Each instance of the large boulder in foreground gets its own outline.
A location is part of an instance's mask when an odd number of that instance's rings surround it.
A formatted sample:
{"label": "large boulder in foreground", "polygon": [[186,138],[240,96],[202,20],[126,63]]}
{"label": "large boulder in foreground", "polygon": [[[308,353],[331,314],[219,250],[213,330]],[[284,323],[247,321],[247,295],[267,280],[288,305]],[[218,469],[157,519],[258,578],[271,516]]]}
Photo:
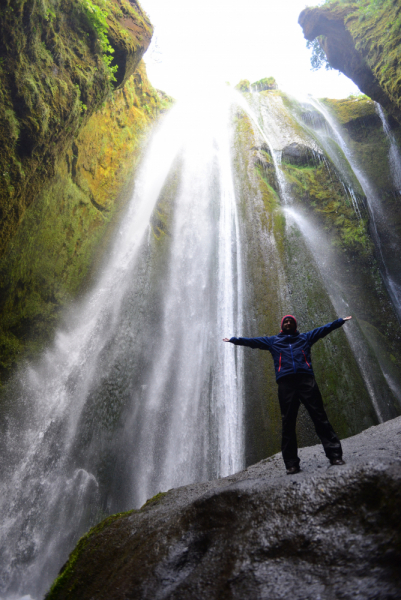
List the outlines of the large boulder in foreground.
{"label": "large boulder in foreground", "polygon": [[231,477],[207,483],[191,485],[160,494],[139,510],[108,518],[82,538],[46,598],[52,600],[205,599],[319,599],[395,599],[401,596],[401,417],[344,440],[345,466],[330,468],[320,446],[301,449],[302,473],[286,477],[280,455],[273,456]]}

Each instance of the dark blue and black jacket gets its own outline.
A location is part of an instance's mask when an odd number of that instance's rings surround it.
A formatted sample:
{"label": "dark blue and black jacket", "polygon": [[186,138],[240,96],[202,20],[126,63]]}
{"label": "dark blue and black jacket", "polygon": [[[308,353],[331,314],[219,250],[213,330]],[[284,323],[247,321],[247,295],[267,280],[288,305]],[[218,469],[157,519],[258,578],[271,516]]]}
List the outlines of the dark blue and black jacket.
{"label": "dark blue and black jacket", "polygon": [[311,348],[316,342],[344,324],[344,320],[341,318],[333,322],[305,333],[296,332],[290,335],[283,332],[274,336],[254,338],[231,338],[230,342],[236,345],[240,345],[263,350],[268,350],[272,355],[274,362],[275,371],[277,380],[284,376],[299,373],[307,373],[313,375],[311,352]]}

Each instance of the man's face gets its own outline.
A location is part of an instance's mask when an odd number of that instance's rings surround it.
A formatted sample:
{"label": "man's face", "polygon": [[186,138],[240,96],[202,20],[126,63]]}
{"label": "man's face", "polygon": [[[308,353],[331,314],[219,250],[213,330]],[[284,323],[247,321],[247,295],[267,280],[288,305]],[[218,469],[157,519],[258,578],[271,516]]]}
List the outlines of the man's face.
{"label": "man's face", "polygon": [[284,333],[291,333],[296,331],[296,328],[294,320],[289,317],[288,317],[284,319],[282,327]]}

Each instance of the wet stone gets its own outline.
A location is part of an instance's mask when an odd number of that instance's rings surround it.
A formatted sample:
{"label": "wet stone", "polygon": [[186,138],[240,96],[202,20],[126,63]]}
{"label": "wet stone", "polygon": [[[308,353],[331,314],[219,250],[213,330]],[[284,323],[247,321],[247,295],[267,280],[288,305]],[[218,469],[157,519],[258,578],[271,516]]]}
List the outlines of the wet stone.
{"label": "wet stone", "polygon": [[325,158],[321,154],[315,151],[308,146],[295,142],[293,142],[285,147],[282,152],[282,161],[298,166],[312,165],[316,165],[321,162]]}
{"label": "wet stone", "polygon": [[345,466],[331,468],[319,445],[300,449],[302,471],[295,476],[287,477],[279,455],[264,460],[235,475],[222,479],[171,490],[132,514],[122,516],[89,536],[75,555],[76,562],[67,564],[47,599],[112,600],[129,599],[233,599],[256,598],[273,600],[278,598],[305,599],[360,598],[365,600],[401,598],[401,462],[398,457],[401,422],[400,417],[343,440]]}

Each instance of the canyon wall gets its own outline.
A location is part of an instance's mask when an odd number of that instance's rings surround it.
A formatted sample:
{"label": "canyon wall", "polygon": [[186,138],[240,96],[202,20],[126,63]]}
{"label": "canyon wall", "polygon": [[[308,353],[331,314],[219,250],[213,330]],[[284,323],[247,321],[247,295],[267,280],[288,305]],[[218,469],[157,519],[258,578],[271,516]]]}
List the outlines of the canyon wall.
{"label": "canyon wall", "polygon": [[[400,413],[399,399],[389,387],[387,377],[401,385],[396,366],[401,356],[400,329],[396,313],[381,273],[381,255],[394,255],[394,248],[387,237],[380,250],[375,245],[371,216],[365,193],[342,150],[332,137],[332,130],[320,109],[333,117],[362,172],[371,174],[372,184],[387,209],[396,211],[397,201],[388,159],[389,143],[372,101],[365,97],[337,101],[326,99],[316,106],[300,102],[280,91],[265,91],[256,95],[246,94],[255,116],[266,134],[265,140],[254,119],[240,109],[235,116],[234,169],[240,201],[246,264],[247,298],[245,337],[275,334],[282,315],[290,312],[298,317],[300,330],[309,330],[348,312],[354,316],[351,336],[345,336],[345,328],[326,338],[313,349],[314,370],[321,387],[329,417],[340,437],[347,437],[378,421],[372,405],[372,394],[385,409],[382,418],[387,419]],[[277,392],[269,353],[245,350],[247,465],[279,449],[281,418],[276,396]],[[298,436],[301,446],[318,441],[306,413],[302,408],[298,425]],[[394,219],[395,239],[399,240],[398,220]],[[359,335],[358,350],[353,344]]]}
{"label": "canyon wall", "polygon": [[103,32],[115,53],[102,51],[102,24],[91,16],[96,4],[66,0],[56,7],[29,0],[5,4],[0,11],[0,25],[2,29],[0,74],[2,83],[0,105],[1,163],[0,172],[2,180],[0,202],[1,225],[0,272],[0,378],[3,383],[19,359],[33,357],[51,337],[59,320],[60,309],[81,290],[82,283],[100,262],[118,212],[124,207],[145,137],[151,125],[170,103],[170,98],[152,87],[147,78],[145,66],[141,59],[150,42],[153,28],[137,3],[114,0],[107,3],[107,28],[103,25]]}
{"label": "canyon wall", "polygon": [[350,0],[343,1],[331,0],[319,7],[307,8],[299,15],[299,22],[307,40],[312,41],[318,38],[330,65],[354,81],[361,91],[377,102],[401,123],[401,70],[399,56],[401,9],[398,0],[386,0],[380,3],[363,0],[357,2]]}

